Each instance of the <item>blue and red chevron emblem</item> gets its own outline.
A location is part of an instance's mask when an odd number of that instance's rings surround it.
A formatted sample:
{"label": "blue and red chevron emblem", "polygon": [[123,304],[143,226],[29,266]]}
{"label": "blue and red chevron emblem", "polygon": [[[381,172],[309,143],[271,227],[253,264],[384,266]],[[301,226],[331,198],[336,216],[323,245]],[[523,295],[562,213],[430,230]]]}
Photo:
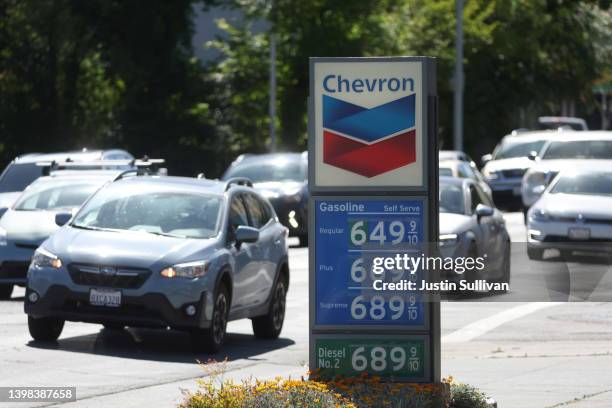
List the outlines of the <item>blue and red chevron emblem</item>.
{"label": "blue and red chevron emblem", "polygon": [[415,106],[415,93],[372,108],[366,108],[323,94],[323,161],[330,165],[368,177],[373,177],[416,161]]}

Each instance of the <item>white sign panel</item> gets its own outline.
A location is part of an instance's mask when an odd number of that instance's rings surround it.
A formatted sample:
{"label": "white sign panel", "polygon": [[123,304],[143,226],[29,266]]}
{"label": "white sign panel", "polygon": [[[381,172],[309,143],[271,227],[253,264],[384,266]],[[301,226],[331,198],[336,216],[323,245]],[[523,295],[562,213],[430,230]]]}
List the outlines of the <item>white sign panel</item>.
{"label": "white sign panel", "polygon": [[314,143],[314,153],[311,176],[314,187],[332,188],[337,187],[372,187],[381,189],[386,187],[421,188],[426,184],[426,156],[424,147],[426,130],[426,96],[424,92],[424,62],[418,59],[402,58],[351,58],[330,60],[318,59],[311,62],[311,130]]}

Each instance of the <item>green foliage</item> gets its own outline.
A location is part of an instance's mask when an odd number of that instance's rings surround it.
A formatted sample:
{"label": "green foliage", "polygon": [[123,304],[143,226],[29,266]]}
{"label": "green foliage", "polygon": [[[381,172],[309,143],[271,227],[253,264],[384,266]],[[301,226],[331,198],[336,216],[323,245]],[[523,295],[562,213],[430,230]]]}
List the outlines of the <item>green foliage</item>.
{"label": "green foliage", "polygon": [[[356,2],[337,0],[228,0],[224,3],[239,9],[246,15],[245,27],[224,26],[228,37],[211,45],[222,50],[226,59],[209,69],[220,75],[219,89],[231,90],[234,100],[259,100],[258,119],[242,104],[227,106],[225,111],[230,118],[250,118],[254,125],[261,122],[256,134],[234,125],[232,120],[225,121],[237,139],[253,139],[245,145],[264,147],[267,133],[266,123],[267,33],[253,34],[250,28],[253,21],[267,20],[278,41],[278,126],[283,147],[302,150],[306,145],[306,100],[308,93],[308,56],[327,56],[428,55],[438,57],[438,87],[440,98],[439,126],[443,145],[449,148],[452,135],[453,74],[455,37],[455,0],[367,0]],[[558,114],[562,100],[573,100],[579,103],[578,114],[586,114],[593,106],[591,84],[610,70],[612,19],[606,1],[514,0],[467,0],[464,8],[465,136],[468,152],[484,153],[505,133],[516,127],[533,125],[537,116],[544,114]],[[248,73],[250,81],[236,81],[240,73]]]}
{"label": "green foliage", "polygon": [[488,408],[487,398],[484,394],[474,387],[466,384],[451,384],[451,395],[449,403],[449,408]]}

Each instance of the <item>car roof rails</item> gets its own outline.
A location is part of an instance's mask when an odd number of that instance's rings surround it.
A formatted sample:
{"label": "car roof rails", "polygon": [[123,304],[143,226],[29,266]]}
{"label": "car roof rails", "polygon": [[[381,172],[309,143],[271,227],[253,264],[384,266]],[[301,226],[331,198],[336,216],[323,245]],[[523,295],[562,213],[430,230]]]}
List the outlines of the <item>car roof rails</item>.
{"label": "car roof rails", "polygon": [[156,169],[161,164],[165,163],[165,159],[151,159],[145,156],[140,159],[103,160],[83,161],[76,161],[69,158],[63,161],[40,161],[36,162],[36,166],[44,167],[43,174],[48,175],[51,171],[69,169],[75,170],[80,169],[94,170],[96,169],[101,170],[106,169],[111,170],[115,167],[128,166],[134,168],[140,168],[151,167]]}
{"label": "car roof rails", "polygon": [[229,190],[229,188],[233,185],[245,186],[249,187],[253,187],[253,183],[252,182],[249,178],[243,177],[236,177],[230,179],[226,181],[225,187],[225,191]]}

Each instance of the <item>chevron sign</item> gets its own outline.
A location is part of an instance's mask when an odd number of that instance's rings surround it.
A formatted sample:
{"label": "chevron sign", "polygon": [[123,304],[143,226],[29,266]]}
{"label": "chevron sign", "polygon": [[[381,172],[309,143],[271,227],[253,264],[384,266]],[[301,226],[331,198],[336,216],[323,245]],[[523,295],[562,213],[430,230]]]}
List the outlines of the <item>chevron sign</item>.
{"label": "chevron sign", "polygon": [[366,177],[372,177],[409,164],[414,162],[416,158],[415,125],[415,93],[368,109],[324,94],[322,103],[323,109],[323,162]]}

